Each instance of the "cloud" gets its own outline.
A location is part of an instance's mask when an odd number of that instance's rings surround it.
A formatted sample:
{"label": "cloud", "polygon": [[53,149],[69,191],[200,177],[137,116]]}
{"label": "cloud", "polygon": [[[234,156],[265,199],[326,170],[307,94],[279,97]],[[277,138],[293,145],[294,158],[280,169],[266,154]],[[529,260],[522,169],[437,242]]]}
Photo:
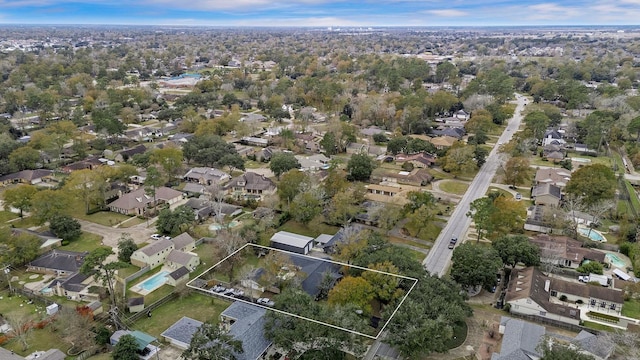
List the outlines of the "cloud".
{"label": "cloud", "polygon": [[334,0],[293,0],[289,1],[257,0],[236,0],[232,1],[222,0],[191,0],[187,2],[177,2],[174,0],[142,0],[150,6],[165,6],[168,8],[186,10],[226,11],[228,12],[252,10],[258,11],[265,10],[272,10],[314,5],[324,5],[332,3],[341,2]]}
{"label": "cloud", "polygon": [[529,15],[525,17],[533,20],[565,20],[579,16],[581,12],[578,8],[572,7],[563,6],[553,3],[542,3],[540,4],[531,5],[524,7],[528,10],[525,13]]}
{"label": "cloud", "polygon": [[439,9],[435,10],[428,10],[424,12],[427,13],[437,16],[442,17],[459,17],[466,16],[470,15],[467,12],[459,10],[453,9]]}

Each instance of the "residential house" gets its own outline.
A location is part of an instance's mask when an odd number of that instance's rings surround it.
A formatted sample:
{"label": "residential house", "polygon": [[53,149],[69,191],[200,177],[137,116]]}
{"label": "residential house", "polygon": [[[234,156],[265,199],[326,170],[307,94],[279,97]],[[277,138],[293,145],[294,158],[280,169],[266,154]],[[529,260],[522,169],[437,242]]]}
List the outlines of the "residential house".
{"label": "residential house", "polygon": [[554,129],[550,129],[545,132],[542,142],[542,146],[551,145],[549,144],[558,145],[564,145],[566,142],[562,137],[561,133]]}
{"label": "residential house", "polygon": [[185,185],[182,189],[183,192],[187,194],[187,196],[198,196],[202,194],[206,194],[208,193],[206,185],[202,185],[197,183],[192,183],[190,182],[185,184]]}
{"label": "residential house", "polygon": [[500,353],[492,353],[491,360],[534,359],[538,359],[542,357],[539,347],[540,343],[544,340],[546,329],[542,326],[521,320],[502,316],[500,321],[499,332],[503,337]]}
{"label": "residential house", "polygon": [[126,162],[130,160],[134,155],[146,153],[147,149],[144,145],[140,144],[135,147],[121,151],[115,155],[114,160],[117,162]]}
{"label": "residential house", "polygon": [[87,169],[92,170],[104,164],[96,157],[89,157],[89,158],[69,164],[63,167],[62,171],[68,174],[74,171]]}
{"label": "residential house", "polygon": [[196,242],[194,238],[190,236],[187,232],[183,232],[183,233],[171,239],[174,244],[174,249],[184,252],[189,252],[193,251],[196,247]]}
{"label": "residential house", "polygon": [[153,242],[133,252],[130,259],[132,264],[141,268],[148,266],[154,268],[160,265],[164,264],[164,262],[169,253],[175,249],[175,244],[171,241],[164,238]]}
{"label": "residential house", "polygon": [[121,337],[125,335],[129,335],[133,336],[136,341],[138,345],[137,353],[138,357],[142,360],[148,360],[152,359],[159,350],[159,348],[151,344],[158,339],[150,335],[140,331],[118,330],[112,334],[109,340],[110,346],[115,346],[118,342]]}
{"label": "residential house", "polygon": [[322,148],[320,144],[321,138],[317,134],[309,133],[303,133],[301,134],[295,134],[295,139],[296,145],[304,149],[305,151],[313,153],[319,153]]}
{"label": "residential house", "polygon": [[401,191],[401,187],[388,186],[382,185],[370,184],[365,186],[367,190],[367,193],[371,194],[387,196],[388,197],[395,197]]}
{"label": "residential house", "polygon": [[332,238],[325,242],[323,246],[324,253],[334,253],[338,245],[344,242],[346,238],[347,238],[352,234],[358,233],[365,229],[363,226],[359,224],[351,223],[346,226],[339,229],[337,233],[332,236]]}
{"label": "residential house", "polygon": [[461,109],[454,113],[453,117],[454,117],[459,120],[464,121],[466,121],[470,119],[470,113],[466,112],[465,110]]}
{"label": "residential house", "polygon": [[295,155],[295,157],[301,165],[300,170],[303,171],[316,171],[322,169],[328,169],[329,165],[330,158],[327,157],[323,154],[315,154],[310,156],[300,155]]}
{"label": "residential house", "polygon": [[179,146],[181,146],[188,142],[190,138],[191,138],[195,135],[194,134],[186,133],[175,133],[177,134],[169,135],[169,137],[168,137],[170,141]]}
{"label": "residential house", "polygon": [[91,302],[99,300],[99,294],[88,291],[95,282],[92,276],[77,272],[66,278],[54,280],[48,287],[52,291],[43,293],[47,295],[52,295],[63,296],[70,300]]}
{"label": "residential house", "polygon": [[386,146],[373,145],[369,145],[367,149],[367,153],[369,156],[376,157],[386,154],[387,150]]}
{"label": "residential house", "polygon": [[561,197],[561,189],[557,186],[547,183],[543,183],[535,186],[532,190],[532,196],[535,205],[555,206],[556,208],[560,203]]}
{"label": "residential house", "polygon": [[264,354],[273,343],[265,337],[264,332],[266,309],[245,302],[235,301],[226,309],[220,315],[220,326],[225,330],[235,339],[242,342],[243,353],[233,353],[236,360],[255,360],[262,359]]}
{"label": "residential house", "polygon": [[430,142],[439,150],[445,149],[451,147],[458,139],[448,136],[444,135],[446,136],[442,136],[431,138],[430,138],[429,142]]}
{"label": "residential house", "polygon": [[55,248],[60,247],[63,239],[56,236],[52,233],[48,231],[44,232],[37,232],[32,230],[17,228],[11,228],[12,235],[16,236],[20,234],[25,234],[37,237],[40,241],[40,251],[43,252],[51,250]]}
{"label": "residential house", "polygon": [[374,126],[370,126],[368,127],[360,130],[360,133],[364,136],[370,137],[371,139],[374,135],[379,134],[384,134],[387,132],[383,129],[378,128],[380,127]]}
{"label": "residential house", "polygon": [[241,143],[243,144],[252,146],[267,147],[269,144],[269,140],[267,139],[255,137],[247,137],[249,136],[241,138]]}
{"label": "residential house", "polygon": [[173,324],[163,332],[161,334],[162,338],[171,345],[181,350],[185,350],[189,347],[192,337],[203,324],[202,322],[188,317],[183,317]]}
{"label": "residential house", "polygon": [[252,198],[261,199],[261,196],[273,194],[276,190],[276,186],[274,182],[266,177],[266,176],[251,172],[245,172],[244,174],[232,179],[225,187],[235,198]]}
{"label": "residential house", "polygon": [[194,271],[199,264],[200,264],[200,260],[197,254],[185,252],[177,250],[170,251],[165,260],[165,265],[172,269],[178,269],[184,267],[190,271]]}
{"label": "residential house", "polygon": [[110,211],[128,215],[134,215],[141,216],[145,214],[145,209],[147,208],[156,206],[160,204],[166,204],[171,205],[183,198],[183,193],[179,191],[166,187],[161,187],[156,189],[155,197],[156,201],[154,204],[154,196],[147,194],[145,188],[140,188],[129,193],[124,194],[119,198],[108,205]]}
{"label": "residential house", "polygon": [[347,146],[346,151],[346,153],[350,155],[363,153],[367,153],[368,149],[368,145],[367,144],[359,143],[351,143]]}
{"label": "residential house", "polygon": [[436,156],[425,152],[415,154],[400,154],[396,156],[395,160],[398,164],[402,164],[406,162],[410,162],[414,167],[419,168],[429,168],[436,164]]}
{"label": "residential house", "polygon": [[296,269],[296,275],[302,276],[300,285],[303,290],[313,298],[316,300],[321,293],[323,282],[328,275],[331,279],[330,289],[342,278],[340,271],[340,265],[334,263],[329,261],[308,256],[304,256],[291,254],[289,256],[291,263]]}
{"label": "residential house", "polygon": [[57,276],[67,276],[78,272],[83,263],[85,258],[89,254],[86,252],[78,252],[59,250],[55,249],[43,255],[32,261],[28,264],[27,271],[45,274],[54,274]]}
{"label": "residential house", "polygon": [[252,270],[249,274],[240,281],[242,287],[248,289],[257,291],[261,294],[265,291],[265,287],[260,284],[261,278],[265,272],[264,268],[257,268]]}
{"label": "residential house", "polygon": [[[195,215],[195,219],[198,221],[202,221],[206,219],[213,214],[213,209],[209,200],[201,199],[191,198],[183,205],[192,209]],[[200,184],[196,186],[201,186]]]}
{"label": "residential house", "polygon": [[582,350],[587,352],[595,358],[595,360],[607,360],[613,353],[615,349],[615,344],[609,340],[606,336],[600,335],[596,335],[583,329],[572,341],[573,344],[577,346]]}
{"label": "residential house", "polygon": [[530,238],[530,242],[540,248],[541,262],[546,263],[552,263],[564,267],[576,269],[586,260],[599,262],[605,264],[605,253],[594,249],[583,247],[583,243],[565,236],[551,236],[543,234]]}
{"label": "residential house", "polygon": [[439,137],[446,136],[454,138],[457,140],[461,140],[466,134],[466,131],[461,127],[444,127],[436,129],[435,129],[431,131],[431,134]]}
{"label": "residential house", "polygon": [[536,185],[545,184],[551,184],[563,189],[571,178],[571,171],[561,168],[545,168],[543,169],[537,169],[535,176],[534,181]]}
{"label": "residential house", "polygon": [[557,163],[563,160],[565,157],[564,153],[560,151],[552,151],[554,152],[545,153],[544,156],[547,160],[553,162],[553,163]]}
{"label": "residential house", "polygon": [[314,238],[302,235],[292,233],[285,231],[279,231],[272,236],[270,240],[271,246],[277,249],[306,255],[311,249],[313,246],[313,242]]}
{"label": "residential house", "polygon": [[200,167],[194,167],[189,170],[183,177],[184,180],[189,182],[196,183],[203,185],[221,184],[232,178],[230,175],[220,170],[214,168]]}
{"label": "residential house", "polygon": [[51,349],[47,351],[37,351],[33,353],[26,357],[26,358],[15,353],[14,352],[0,347],[0,360],[25,360],[27,359],[32,360],[36,359],[39,360],[62,360],[66,359],[67,355],[63,352],[58,349]]}
{"label": "residential house", "polygon": [[522,269],[513,269],[511,275],[505,299],[506,303],[510,304],[510,311],[517,314],[534,316],[571,324],[578,325],[581,319],[581,311],[586,316],[591,313],[611,313],[619,316],[624,302],[623,291],[615,289],[547,277],[534,267],[530,267]]}
{"label": "residential house", "polygon": [[34,185],[53,180],[53,171],[45,169],[37,169],[35,170],[23,170],[18,172],[5,175],[0,178],[0,184],[24,183]]}
{"label": "residential house", "polygon": [[372,179],[379,180],[384,183],[395,183],[404,185],[419,186],[426,186],[433,180],[433,176],[425,169],[416,168],[411,171],[400,171],[396,173],[387,173],[380,177],[376,177],[372,176]]}

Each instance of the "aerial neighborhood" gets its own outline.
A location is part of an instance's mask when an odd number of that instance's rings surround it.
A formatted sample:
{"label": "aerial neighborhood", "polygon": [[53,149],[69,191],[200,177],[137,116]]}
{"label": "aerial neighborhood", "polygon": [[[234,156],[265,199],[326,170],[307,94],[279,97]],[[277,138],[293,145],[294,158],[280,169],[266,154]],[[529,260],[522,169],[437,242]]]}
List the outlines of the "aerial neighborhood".
{"label": "aerial neighborhood", "polygon": [[640,52],[635,31],[563,29],[486,29],[415,31],[408,29],[247,29],[148,27],[5,27],[0,42],[0,269],[0,359],[473,359],[640,359],[640,252],[639,200],[640,172]]}

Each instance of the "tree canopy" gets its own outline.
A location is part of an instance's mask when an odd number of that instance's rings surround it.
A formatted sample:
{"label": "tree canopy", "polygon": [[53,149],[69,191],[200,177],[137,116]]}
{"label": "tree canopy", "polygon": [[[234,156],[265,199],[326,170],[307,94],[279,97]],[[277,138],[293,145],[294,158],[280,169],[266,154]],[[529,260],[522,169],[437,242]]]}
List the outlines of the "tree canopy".
{"label": "tree canopy", "polygon": [[508,236],[503,236],[493,241],[491,246],[495,249],[505,265],[510,265],[513,269],[518,263],[522,263],[526,266],[534,266],[540,264],[540,250],[537,246],[530,242],[527,236],[521,235],[506,235]]}
{"label": "tree canopy", "polygon": [[582,167],[573,173],[565,188],[566,193],[573,195],[581,199],[585,205],[590,206],[605,200],[613,199],[617,188],[617,180],[613,171],[608,166],[601,164],[594,164]]}
{"label": "tree canopy", "polygon": [[496,284],[496,274],[502,267],[502,262],[497,252],[492,248],[477,244],[465,243],[456,247],[453,252],[451,271],[451,277],[459,284],[464,287],[482,286],[488,289]]}
{"label": "tree canopy", "polygon": [[183,351],[182,358],[189,360],[227,360],[236,359],[238,354],[244,353],[242,341],[236,340],[232,335],[225,331],[217,324],[206,322],[201,325],[192,337],[188,348]]}
{"label": "tree canopy", "polygon": [[280,152],[272,155],[269,166],[270,170],[275,174],[277,179],[280,179],[280,175],[292,169],[296,169],[300,168],[300,163],[295,157],[293,153],[287,152]]}
{"label": "tree canopy", "polygon": [[347,178],[352,181],[365,181],[369,179],[375,167],[375,163],[367,154],[363,153],[353,154],[350,159],[347,165],[346,169],[348,174]]}

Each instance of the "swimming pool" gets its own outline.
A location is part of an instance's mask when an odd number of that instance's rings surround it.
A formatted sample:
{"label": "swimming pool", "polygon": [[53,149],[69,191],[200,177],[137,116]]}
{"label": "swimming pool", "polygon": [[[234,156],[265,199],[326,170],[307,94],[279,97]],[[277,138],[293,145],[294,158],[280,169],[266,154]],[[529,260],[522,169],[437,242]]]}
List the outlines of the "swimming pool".
{"label": "swimming pool", "polygon": [[178,76],[171,77],[170,80],[177,80],[185,78],[191,78],[200,79],[202,76],[200,74],[196,73],[185,73]]}
{"label": "swimming pool", "polygon": [[[222,229],[222,225],[218,224],[213,224],[209,226],[209,230],[216,231]],[[232,222],[227,225],[229,226],[227,227],[232,228],[237,226],[241,224],[240,223],[239,221],[233,220]]]}
{"label": "swimming pool", "polygon": [[620,268],[625,268],[626,263],[616,255],[612,253],[607,253],[605,256],[610,262],[613,266]]}
{"label": "swimming pool", "polygon": [[170,273],[164,270],[141,282],[136,285],[139,288],[148,292],[151,292],[163,285],[166,281],[166,276]]}
{"label": "swimming pool", "polygon": [[598,231],[594,229],[590,229],[586,227],[582,226],[578,226],[577,232],[581,235],[587,237],[591,240],[596,241],[602,242],[606,242],[607,241],[605,237]]}

